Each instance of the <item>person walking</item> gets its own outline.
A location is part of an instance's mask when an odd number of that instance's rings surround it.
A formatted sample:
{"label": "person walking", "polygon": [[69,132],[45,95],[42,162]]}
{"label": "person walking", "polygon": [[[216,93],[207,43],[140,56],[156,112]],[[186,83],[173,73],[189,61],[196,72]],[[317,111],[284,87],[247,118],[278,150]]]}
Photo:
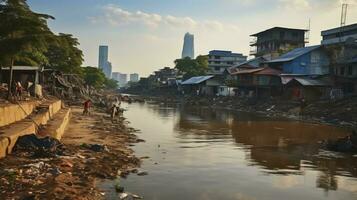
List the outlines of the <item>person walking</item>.
{"label": "person walking", "polygon": [[84,106],[83,115],[90,115],[91,100],[89,99],[84,102]]}

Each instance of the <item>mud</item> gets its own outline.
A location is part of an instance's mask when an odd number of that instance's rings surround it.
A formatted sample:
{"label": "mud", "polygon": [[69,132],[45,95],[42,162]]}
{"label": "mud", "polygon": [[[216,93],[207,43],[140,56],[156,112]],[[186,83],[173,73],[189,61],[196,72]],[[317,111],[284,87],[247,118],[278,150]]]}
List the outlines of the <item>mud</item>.
{"label": "mud", "polygon": [[[120,116],[113,121],[105,114],[103,110],[93,110],[90,116],[82,116],[82,110],[78,107],[73,107],[71,121],[62,140],[64,146],[61,155],[51,156],[44,158],[38,158],[34,157],[32,152],[21,151],[17,151],[0,161],[0,195],[1,199],[104,199],[105,194],[96,187],[96,183],[104,179],[115,179],[119,175],[124,178],[131,172],[140,166],[141,160],[134,156],[132,150],[128,147],[142,141],[134,134],[135,130],[129,127],[124,117]],[[96,144],[105,146],[105,150],[101,151],[94,151],[88,148],[88,144]]]}

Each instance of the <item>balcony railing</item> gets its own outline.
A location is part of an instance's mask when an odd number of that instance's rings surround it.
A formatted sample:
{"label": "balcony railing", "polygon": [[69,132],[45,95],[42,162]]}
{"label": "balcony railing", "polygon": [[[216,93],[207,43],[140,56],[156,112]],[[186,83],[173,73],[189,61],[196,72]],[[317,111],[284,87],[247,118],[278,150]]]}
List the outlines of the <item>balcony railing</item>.
{"label": "balcony railing", "polygon": [[257,42],[257,38],[253,38],[250,42],[250,46],[254,46]]}

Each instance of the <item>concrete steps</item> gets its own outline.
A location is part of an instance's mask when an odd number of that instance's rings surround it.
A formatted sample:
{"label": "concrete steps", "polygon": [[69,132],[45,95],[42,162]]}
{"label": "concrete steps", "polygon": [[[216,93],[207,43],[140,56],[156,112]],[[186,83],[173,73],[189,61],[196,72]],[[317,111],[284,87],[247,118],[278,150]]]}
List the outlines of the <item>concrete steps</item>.
{"label": "concrete steps", "polygon": [[39,110],[37,113],[33,113],[29,116],[32,119],[26,118],[11,124],[0,128],[0,159],[11,153],[14,146],[18,138],[25,135],[36,133],[36,124],[47,125],[42,136],[50,136],[59,139],[61,138],[67,125],[69,121],[70,113],[70,108],[62,108],[62,102],[59,100],[55,100],[57,101],[47,102],[42,104],[38,106]]}
{"label": "concrete steps", "polygon": [[25,118],[34,111],[34,109],[38,106],[38,102],[36,101],[31,101],[27,102],[21,102],[19,103],[23,109],[24,110],[20,109],[20,108],[18,104],[6,104],[0,105],[0,127],[2,127],[13,123],[21,120]]}

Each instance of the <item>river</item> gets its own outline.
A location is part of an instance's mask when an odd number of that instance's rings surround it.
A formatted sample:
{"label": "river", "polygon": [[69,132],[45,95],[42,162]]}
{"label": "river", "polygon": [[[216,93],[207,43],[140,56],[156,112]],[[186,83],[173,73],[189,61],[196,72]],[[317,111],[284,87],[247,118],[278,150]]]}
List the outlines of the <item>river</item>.
{"label": "river", "polygon": [[[149,156],[149,159],[144,160],[141,169],[148,172],[147,176],[130,175],[127,179],[121,179],[121,183],[127,191],[141,195],[146,199],[153,200],[187,200],[191,199],[204,200],[275,200],[279,199],[300,200],[326,199],[357,200],[357,156],[329,152],[319,149],[319,141],[328,138],[335,138],[347,135],[345,130],[329,126],[304,123],[294,121],[273,119],[253,114],[201,108],[193,108],[150,103],[140,104],[124,104],[126,110],[125,117],[131,122],[130,126],[142,130],[138,134],[140,138],[147,141],[133,147],[137,156]],[[113,189],[114,182],[107,182],[103,185],[107,191],[107,199],[119,199]]]}

